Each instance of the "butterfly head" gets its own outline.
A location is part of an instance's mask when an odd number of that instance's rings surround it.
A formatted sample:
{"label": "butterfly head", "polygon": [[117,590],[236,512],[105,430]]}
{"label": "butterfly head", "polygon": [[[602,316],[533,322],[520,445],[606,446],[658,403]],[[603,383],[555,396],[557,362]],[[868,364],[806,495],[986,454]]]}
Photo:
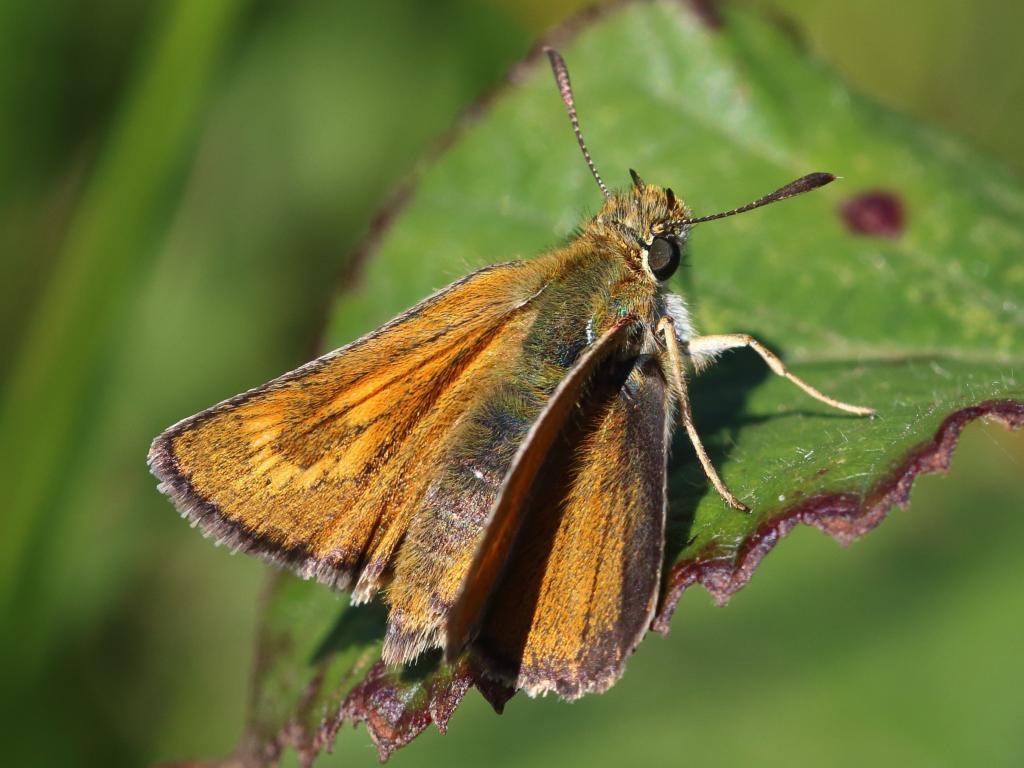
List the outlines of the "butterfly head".
{"label": "butterfly head", "polygon": [[632,266],[657,284],[666,281],[675,273],[685,254],[689,226],[685,223],[691,212],[671,189],[645,184],[636,172],[632,170],[633,188],[609,196],[594,222],[595,233],[603,233],[606,238],[615,242],[617,252],[624,254]]}
{"label": "butterfly head", "polygon": [[806,175],[752,202],[736,208],[713,214],[695,217],[682,201],[678,199],[671,188],[662,188],[645,184],[636,172],[631,169],[632,189],[624,193],[609,193],[596,223],[620,232],[627,250],[635,252],[638,247],[645,271],[656,281],[666,281],[675,271],[684,253],[690,230],[694,225],[743,213],[811,190],[832,182],[836,177],[829,173],[819,172]]}

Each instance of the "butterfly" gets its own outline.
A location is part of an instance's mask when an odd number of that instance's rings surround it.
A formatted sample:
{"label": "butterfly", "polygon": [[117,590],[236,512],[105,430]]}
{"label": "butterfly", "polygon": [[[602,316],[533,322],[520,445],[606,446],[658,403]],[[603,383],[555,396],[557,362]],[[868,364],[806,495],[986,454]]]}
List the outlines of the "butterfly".
{"label": "butterfly", "polygon": [[665,543],[667,453],[674,426],[681,423],[711,484],[730,507],[747,509],[721,481],[694,427],[687,380],[729,349],[751,347],[773,371],[822,402],[853,414],[870,415],[872,410],[832,399],[790,372],[776,355],[747,334],[697,335],[683,298],[665,287],[679,265],[692,226],[768,205],[829,183],[832,174],[811,173],[743,207],[697,218],[671,190],[647,184],[632,170],[630,188],[613,192],[605,185],[583,141],[566,63],[555,49],[545,49],[584,159],[605,199],[600,211],[568,242],[531,260],[487,266],[442,289],[379,329],[276,379],[177,423],[155,438],[148,457],[151,469],[182,514],[207,535],[339,589],[350,589],[354,604],[380,598],[389,608],[382,654],[388,664],[408,664],[430,649],[441,648],[450,662],[468,650],[486,673],[532,695],[555,692],[568,700],[612,685],[649,626],[657,603]]}

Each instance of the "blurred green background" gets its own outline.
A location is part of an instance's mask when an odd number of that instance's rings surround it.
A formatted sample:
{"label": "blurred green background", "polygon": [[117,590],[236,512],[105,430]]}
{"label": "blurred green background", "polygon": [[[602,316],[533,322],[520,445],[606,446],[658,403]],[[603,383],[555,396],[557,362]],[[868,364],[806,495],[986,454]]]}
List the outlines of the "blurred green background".
{"label": "blurred green background", "polygon": [[[327,304],[350,277],[345,264],[376,209],[470,101],[491,87],[542,31],[583,3],[503,0],[357,3],[232,0],[137,3],[124,0],[42,0],[0,4],[0,359],[0,440],[5,503],[0,518],[0,725],[5,765],[128,765],[229,752],[242,726],[263,564],[216,549],[179,519],[145,470],[145,453],[152,435],[179,418],[293,367],[312,356]],[[443,738],[432,731],[393,758],[397,764],[620,764],[626,761],[777,764],[1020,765],[1024,760],[1024,664],[1019,655],[1024,618],[1024,564],[1017,543],[1024,534],[1024,436],[976,425],[966,435],[950,478],[918,481],[910,513],[897,513],[877,532],[846,552],[813,531],[797,530],[724,611],[696,590],[684,599],[669,639],[649,638],[615,690],[572,705],[516,698],[500,719],[472,692]],[[1018,171],[1024,170],[1024,58],[1018,54],[1024,7],[1010,0],[744,1],[778,17],[857,88],[903,111],[946,126]],[[365,733],[343,730],[326,765],[374,764],[377,757]]]}

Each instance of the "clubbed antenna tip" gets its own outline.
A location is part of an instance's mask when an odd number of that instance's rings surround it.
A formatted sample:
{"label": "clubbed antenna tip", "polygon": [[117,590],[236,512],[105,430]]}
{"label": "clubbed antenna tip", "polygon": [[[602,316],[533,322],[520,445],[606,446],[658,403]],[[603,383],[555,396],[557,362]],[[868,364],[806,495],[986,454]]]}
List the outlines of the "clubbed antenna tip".
{"label": "clubbed antenna tip", "polygon": [[825,172],[815,172],[804,176],[750,203],[728,211],[705,216],[679,220],[671,223],[680,226],[687,226],[727,217],[748,211],[798,195],[826,185],[837,179],[836,175]]}

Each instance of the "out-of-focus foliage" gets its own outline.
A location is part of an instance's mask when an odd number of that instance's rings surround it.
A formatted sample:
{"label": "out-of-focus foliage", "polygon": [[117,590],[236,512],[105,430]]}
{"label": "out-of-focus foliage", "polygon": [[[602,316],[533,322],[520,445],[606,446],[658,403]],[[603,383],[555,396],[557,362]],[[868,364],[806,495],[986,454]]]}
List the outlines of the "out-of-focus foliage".
{"label": "out-of-focus foliage", "polygon": [[[561,4],[498,3],[293,4],[44,0],[0,5],[0,323],[5,505],[2,521],[2,759],[11,765],[125,764],[229,750],[241,725],[262,565],[216,550],[181,523],[154,490],[142,460],[150,437],[170,422],[298,364],[311,354],[331,291],[346,280],[345,257],[388,191],[469,100],[493,83]],[[400,759],[416,762],[609,762],[676,759],[774,762],[1019,763],[1024,748],[1017,726],[1021,668],[1010,668],[1021,626],[1019,538],[1023,444],[997,432],[971,434],[949,481],[926,480],[915,494],[914,510],[841,558],[813,532],[795,536],[727,612],[710,612],[701,599],[687,599],[669,642],[648,641],[616,690],[569,707],[554,702],[513,703],[501,719],[472,695],[452,723],[460,738],[427,736]],[[845,3],[759,0],[756,5],[789,11],[814,48],[861,86],[901,109],[950,125],[1020,170],[1024,63],[1015,51],[1023,13],[1016,4],[959,0]],[[341,734],[338,764],[376,761],[364,735]]]}

